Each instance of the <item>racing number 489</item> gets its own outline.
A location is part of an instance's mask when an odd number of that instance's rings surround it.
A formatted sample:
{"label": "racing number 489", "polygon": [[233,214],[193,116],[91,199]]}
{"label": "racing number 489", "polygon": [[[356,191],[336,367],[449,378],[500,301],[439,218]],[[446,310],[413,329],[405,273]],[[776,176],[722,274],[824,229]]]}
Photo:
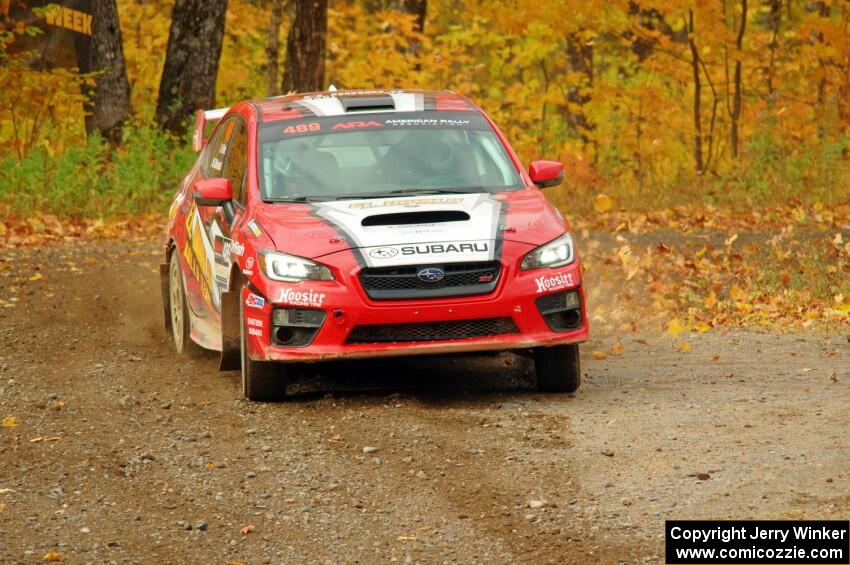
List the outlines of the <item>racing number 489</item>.
{"label": "racing number 489", "polygon": [[320,131],[321,127],[319,123],[315,122],[304,124],[298,124],[294,126],[288,126],[282,131],[286,134],[301,133],[305,133],[313,131]]}

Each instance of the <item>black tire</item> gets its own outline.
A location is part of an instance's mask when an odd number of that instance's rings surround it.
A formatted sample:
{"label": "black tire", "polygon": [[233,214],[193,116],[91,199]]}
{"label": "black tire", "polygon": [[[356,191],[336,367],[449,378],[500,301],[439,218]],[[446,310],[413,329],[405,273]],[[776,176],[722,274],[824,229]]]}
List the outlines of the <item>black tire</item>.
{"label": "black tire", "polygon": [[239,310],[240,328],[240,355],[242,394],[245,399],[259,402],[280,401],[285,399],[287,395],[288,375],[288,367],[281,363],[252,361],[247,355],[246,336],[246,323],[244,313],[244,302],[241,297],[240,291],[240,306]]}
{"label": "black tire", "polygon": [[186,297],[182,272],[179,265],[179,260],[176,250],[170,254],[168,281],[169,285],[168,296],[168,309],[173,343],[178,354],[196,358],[203,354],[203,348],[194,342],[191,337],[190,315]]}
{"label": "black tire", "polygon": [[535,366],[538,389],[543,392],[555,392],[570,393],[576,391],[581,383],[579,348],[577,344],[549,347],[542,347],[534,349],[535,357]]}

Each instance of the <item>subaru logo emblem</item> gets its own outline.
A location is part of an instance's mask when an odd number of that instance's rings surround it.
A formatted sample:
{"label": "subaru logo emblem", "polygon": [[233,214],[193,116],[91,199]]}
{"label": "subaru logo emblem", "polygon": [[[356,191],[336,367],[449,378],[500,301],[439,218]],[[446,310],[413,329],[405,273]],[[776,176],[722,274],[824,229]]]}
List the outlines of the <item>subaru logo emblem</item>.
{"label": "subaru logo emblem", "polygon": [[373,249],[369,253],[369,255],[374,258],[385,259],[392,258],[398,254],[398,250],[394,248],[388,247],[382,247]]}
{"label": "subaru logo emblem", "polygon": [[417,276],[421,281],[429,283],[435,283],[440,281],[444,279],[446,274],[442,269],[434,267],[428,267],[420,270],[417,274]]}

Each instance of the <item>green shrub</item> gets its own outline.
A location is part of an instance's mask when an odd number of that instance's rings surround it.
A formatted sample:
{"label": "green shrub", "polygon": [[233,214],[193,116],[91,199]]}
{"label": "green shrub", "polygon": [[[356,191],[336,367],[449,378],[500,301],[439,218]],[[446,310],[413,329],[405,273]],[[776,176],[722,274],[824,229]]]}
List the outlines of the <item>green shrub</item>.
{"label": "green shrub", "polygon": [[63,217],[95,217],[119,214],[164,211],[170,198],[196,157],[185,140],[173,140],[153,126],[133,125],[125,128],[122,145],[112,149],[97,135],[90,136],[84,144],[72,146],[58,156],[51,156],[45,147],[35,147],[22,160],[12,153],[0,157],[0,213],[26,217],[37,211]]}

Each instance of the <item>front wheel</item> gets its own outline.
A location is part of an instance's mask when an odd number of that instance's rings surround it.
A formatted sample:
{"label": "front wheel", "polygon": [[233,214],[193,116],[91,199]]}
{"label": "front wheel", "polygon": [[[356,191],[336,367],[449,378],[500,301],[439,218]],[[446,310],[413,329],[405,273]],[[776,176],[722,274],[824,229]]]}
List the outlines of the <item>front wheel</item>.
{"label": "front wheel", "polygon": [[563,392],[570,393],[576,391],[580,385],[580,369],[579,346],[574,344],[549,347],[542,347],[534,349],[535,359],[535,366],[538,388],[542,392]]}
{"label": "front wheel", "polygon": [[239,297],[240,307],[240,349],[242,394],[244,398],[253,401],[279,401],[285,399],[287,394],[288,374],[288,369],[286,365],[277,363],[254,361],[248,356],[247,347],[247,325],[245,317],[245,305],[240,293]]}

